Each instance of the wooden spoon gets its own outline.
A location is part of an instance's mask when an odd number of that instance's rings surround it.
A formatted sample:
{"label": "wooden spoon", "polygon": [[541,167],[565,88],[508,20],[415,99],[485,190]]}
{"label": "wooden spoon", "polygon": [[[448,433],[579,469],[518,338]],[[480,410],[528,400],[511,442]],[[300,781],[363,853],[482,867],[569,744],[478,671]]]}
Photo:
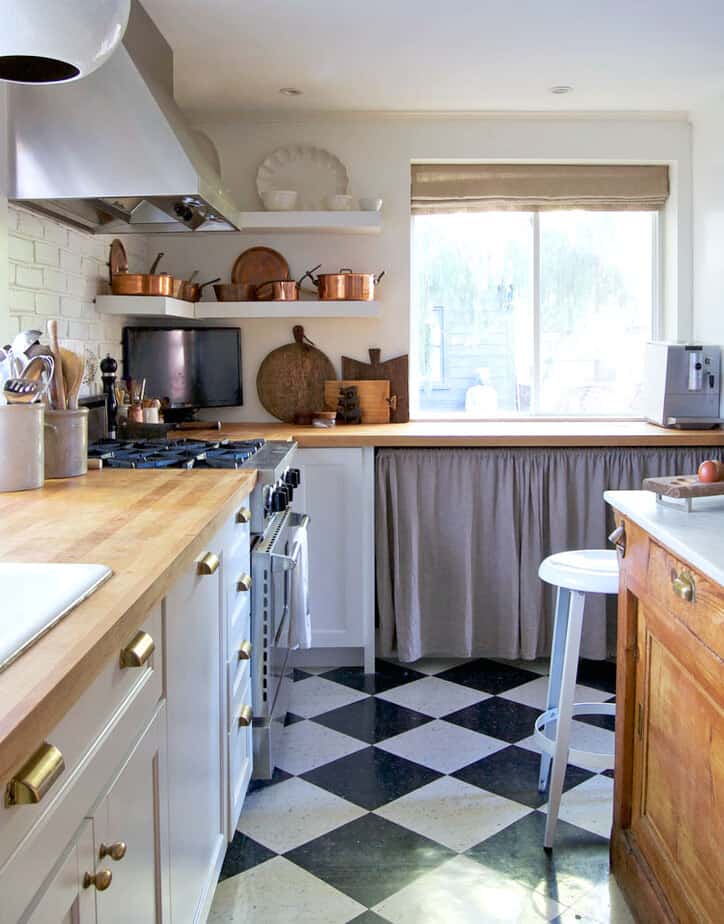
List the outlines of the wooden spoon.
{"label": "wooden spoon", "polygon": [[78,397],[85,369],[85,363],[82,357],[70,350],[61,347],[60,351],[65,389],[67,397],[67,405],[68,409],[78,409]]}
{"label": "wooden spoon", "polygon": [[48,321],[48,332],[50,344],[54,359],[54,367],[52,383],[52,398],[56,409],[62,410],[66,409],[66,403],[63,373],[60,348],[58,338],[58,324],[57,320],[52,319]]}

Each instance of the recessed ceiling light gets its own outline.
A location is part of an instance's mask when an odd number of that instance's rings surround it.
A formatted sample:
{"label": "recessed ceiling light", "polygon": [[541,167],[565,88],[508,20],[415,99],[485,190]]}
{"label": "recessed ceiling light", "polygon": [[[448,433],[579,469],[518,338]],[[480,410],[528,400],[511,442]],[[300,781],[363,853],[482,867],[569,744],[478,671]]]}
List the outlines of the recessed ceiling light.
{"label": "recessed ceiling light", "polygon": [[303,91],[299,89],[292,87],[284,87],[279,90],[280,94],[287,96],[298,96],[303,95]]}
{"label": "recessed ceiling light", "polygon": [[570,93],[573,91],[573,87],[568,85],[557,85],[549,88],[549,91],[553,94],[558,95],[562,95]]}

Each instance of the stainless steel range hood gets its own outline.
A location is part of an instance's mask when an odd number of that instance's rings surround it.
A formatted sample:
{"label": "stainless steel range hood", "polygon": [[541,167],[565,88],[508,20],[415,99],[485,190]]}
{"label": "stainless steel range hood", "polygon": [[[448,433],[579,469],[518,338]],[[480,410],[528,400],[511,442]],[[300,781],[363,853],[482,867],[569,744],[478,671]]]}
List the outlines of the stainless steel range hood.
{"label": "stainless steel range hood", "polygon": [[112,233],[239,229],[240,212],[222,186],[218,170],[208,161],[173,98],[173,56],[171,48],[141,5],[134,0],[124,41],[107,62],[90,76],[72,83],[40,86],[8,85],[9,135],[9,198],[95,233]]}

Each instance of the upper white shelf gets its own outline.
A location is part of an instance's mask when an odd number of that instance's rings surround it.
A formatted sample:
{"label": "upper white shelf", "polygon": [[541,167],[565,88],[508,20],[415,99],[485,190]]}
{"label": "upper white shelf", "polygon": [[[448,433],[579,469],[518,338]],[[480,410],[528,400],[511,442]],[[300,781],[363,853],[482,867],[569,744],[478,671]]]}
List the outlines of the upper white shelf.
{"label": "upper white shelf", "polygon": [[241,231],[249,231],[316,232],[358,234],[379,234],[382,229],[382,217],[380,212],[364,211],[323,211],[250,211],[241,213]]}
{"label": "upper white shelf", "polygon": [[377,301],[324,301],[320,300],[226,302],[204,301],[195,304],[185,301],[171,298],[146,296],[105,296],[96,297],[96,307],[99,313],[132,317],[163,317],[204,320],[223,319],[286,318],[378,318],[381,304]]}

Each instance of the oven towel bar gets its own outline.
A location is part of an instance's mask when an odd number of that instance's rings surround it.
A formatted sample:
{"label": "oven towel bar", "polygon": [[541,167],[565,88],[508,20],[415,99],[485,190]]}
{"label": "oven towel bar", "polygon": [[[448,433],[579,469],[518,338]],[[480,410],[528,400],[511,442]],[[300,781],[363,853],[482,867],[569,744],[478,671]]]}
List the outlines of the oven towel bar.
{"label": "oven towel bar", "polygon": [[288,645],[290,649],[309,649],[312,645],[311,620],[309,607],[308,566],[308,536],[306,525],[294,529],[290,542],[291,550],[290,558],[295,563],[287,577],[288,584],[289,628]]}

